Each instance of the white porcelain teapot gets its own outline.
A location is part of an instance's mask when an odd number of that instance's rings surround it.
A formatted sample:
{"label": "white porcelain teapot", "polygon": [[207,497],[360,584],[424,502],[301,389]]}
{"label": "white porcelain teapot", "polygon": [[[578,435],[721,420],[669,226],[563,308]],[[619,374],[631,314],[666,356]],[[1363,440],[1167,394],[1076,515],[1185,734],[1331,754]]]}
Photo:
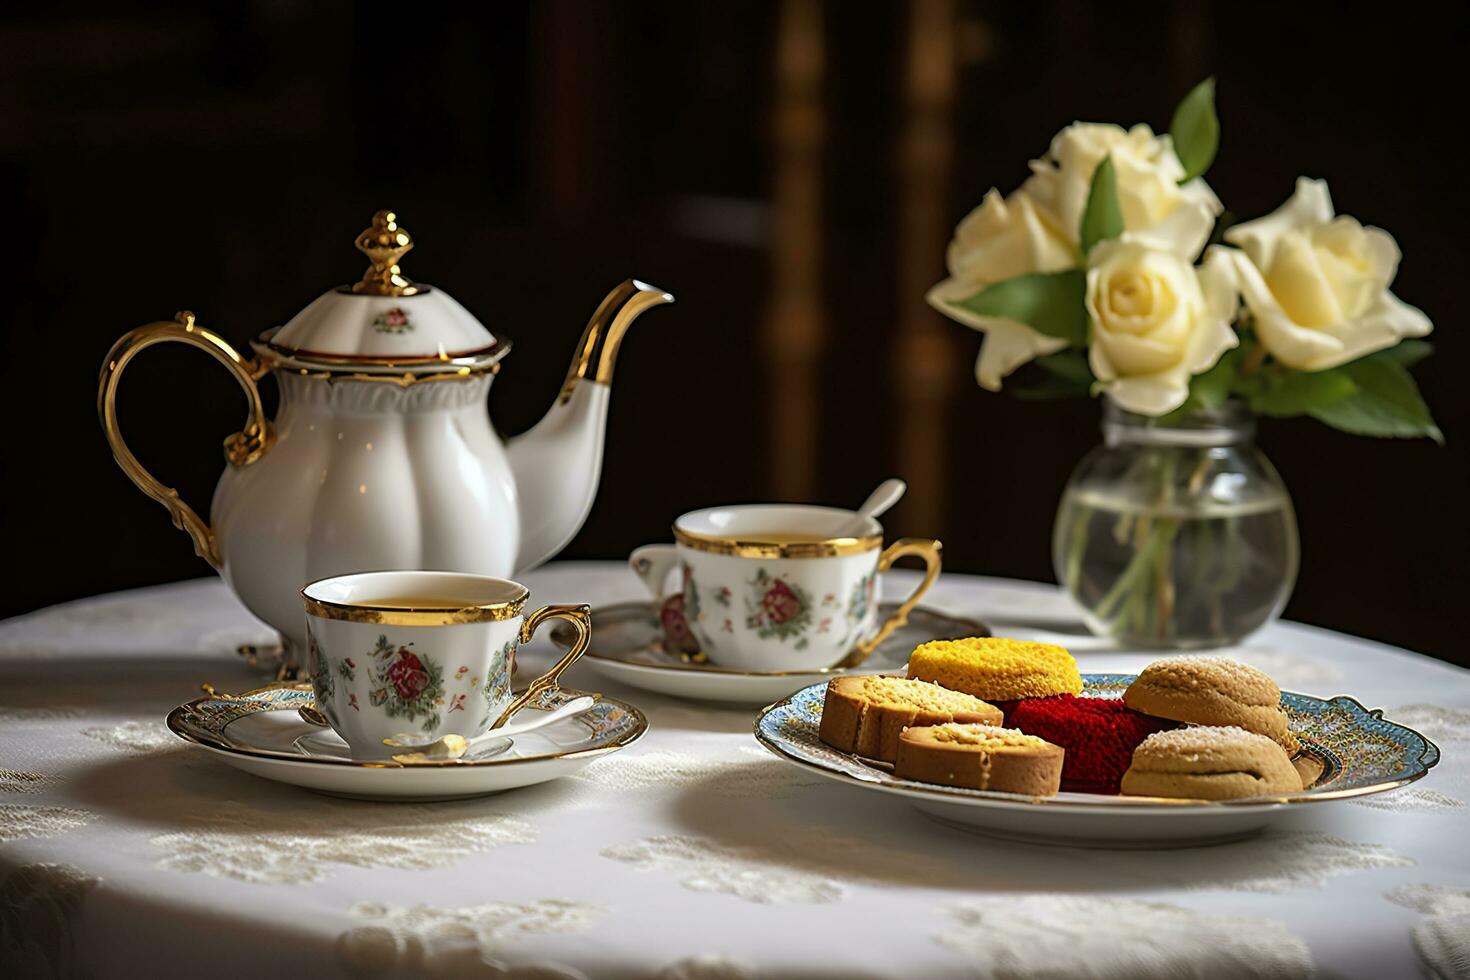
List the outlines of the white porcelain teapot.
{"label": "white porcelain teapot", "polygon": [[[98,399],[102,423],[117,463],[142,491],[163,505],[250,610],[284,635],[288,664],[304,646],[302,585],[325,577],[367,569],[431,569],[511,577],[552,557],[576,534],[590,510],[599,480],[610,384],[620,342],[634,319],[651,306],[672,302],[672,295],[632,279],[616,287],[596,309],[576,349],[565,384],[547,415],[528,432],[504,444],[490,423],[484,402],[510,342],[493,334],[445,291],[405,279],[398,263],[414,242],[391,211],[380,211],[355,243],[373,263],[360,282],[326,292],[280,328],[267,330],[251,343],[257,357],[249,360],[188,313],[137,328],[117,340],[102,367]],[[227,367],[248,395],[249,413],[245,428],[225,440],[226,469],[217,486],[209,524],[138,462],[120,434],[114,401],[127,363],[148,346],[177,341],[201,348]],[[266,418],[257,383],[272,373],[281,391],[276,419]]]}

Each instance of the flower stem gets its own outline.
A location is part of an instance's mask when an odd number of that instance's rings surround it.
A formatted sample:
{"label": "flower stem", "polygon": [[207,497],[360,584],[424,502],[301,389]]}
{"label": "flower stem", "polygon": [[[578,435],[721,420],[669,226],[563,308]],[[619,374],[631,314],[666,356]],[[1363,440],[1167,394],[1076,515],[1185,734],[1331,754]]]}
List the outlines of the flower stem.
{"label": "flower stem", "polygon": [[1238,372],[1240,377],[1244,378],[1249,376],[1262,367],[1267,355],[1267,349],[1262,345],[1258,343],[1244,356]]}

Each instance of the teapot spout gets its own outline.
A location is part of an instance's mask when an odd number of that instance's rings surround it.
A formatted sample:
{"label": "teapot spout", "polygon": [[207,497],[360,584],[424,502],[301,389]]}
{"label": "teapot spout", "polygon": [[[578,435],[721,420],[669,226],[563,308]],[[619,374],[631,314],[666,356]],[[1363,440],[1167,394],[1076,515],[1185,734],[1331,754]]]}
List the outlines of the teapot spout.
{"label": "teapot spout", "polygon": [[629,327],[647,308],[675,301],[671,294],[631,278],[614,289],[596,309],[580,340],[558,399],[538,424],[508,443],[507,449],[517,488],[521,533],[516,572],[533,568],[555,555],[576,535],[591,509],[599,483],[609,397],[618,349]]}

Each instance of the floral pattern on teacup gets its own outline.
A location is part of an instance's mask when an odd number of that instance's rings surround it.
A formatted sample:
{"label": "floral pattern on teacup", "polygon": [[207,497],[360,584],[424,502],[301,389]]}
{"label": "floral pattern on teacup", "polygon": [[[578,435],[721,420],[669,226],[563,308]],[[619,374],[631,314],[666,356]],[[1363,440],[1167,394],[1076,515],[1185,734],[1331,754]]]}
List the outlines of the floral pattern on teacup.
{"label": "floral pattern on teacup", "polygon": [[683,563],[681,568],[683,585],[682,602],[682,612],[687,622],[698,622],[702,616],[701,597],[694,576],[693,570],[688,563]]}
{"label": "floral pattern on teacup", "polygon": [[414,329],[414,325],[406,312],[401,307],[393,307],[375,317],[371,322],[373,327],[377,332],[399,334],[409,332]]}
{"label": "floral pattern on teacup", "polygon": [[660,607],[659,617],[667,649],[673,653],[693,654],[699,651],[699,645],[690,628],[687,600],[688,593],[677,593],[666,598]]}
{"label": "floral pattern on teacup", "polygon": [[512,666],[516,644],[514,640],[508,640],[494,656],[481,693],[485,703],[485,715],[480,722],[481,726],[488,725],[498,713],[497,709],[510,690]]}
{"label": "floral pattern on teacup", "polygon": [[307,624],[307,671],[312,682],[317,703],[330,718],[331,705],[335,692],[335,680],[329,664],[323,654],[315,634]]}
{"label": "floral pattern on teacup", "polygon": [[369,699],[372,706],[382,706],[389,717],[404,717],[410,722],[416,722],[420,715],[426,716],[421,729],[432,732],[440,723],[439,707],[443,704],[443,668],[431,658],[409,649],[411,645],[395,647],[384,634],[379,636],[377,644],[370,653],[371,661],[368,666],[370,687]]}
{"label": "floral pattern on teacup", "polygon": [[844,644],[855,644],[861,638],[857,633],[866,621],[871,610],[875,609],[876,599],[876,572],[871,572],[858,579],[849,594],[845,612],[847,634],[843,639]]}
{"label": "floral pattern on teacup", "polygon": [[759,569],[747,585],[749,589],[746,599],[746,625],[762,639],[774,637],[784,642],[795,638],[794,649],[801,650],[809,646],[806,633],[812,624],[811,599],[806,590],[782,576],[772,576],[764,569]]}
{"label": "floral pattern on teacup", "polygon": [[[337,663],[337,673],[349,684],[354,683],[356,676],[356,663],[350,656]],[[360,711],[360,706],[358,702],[356,692],[348,690],[348,706],[355,711]]]}

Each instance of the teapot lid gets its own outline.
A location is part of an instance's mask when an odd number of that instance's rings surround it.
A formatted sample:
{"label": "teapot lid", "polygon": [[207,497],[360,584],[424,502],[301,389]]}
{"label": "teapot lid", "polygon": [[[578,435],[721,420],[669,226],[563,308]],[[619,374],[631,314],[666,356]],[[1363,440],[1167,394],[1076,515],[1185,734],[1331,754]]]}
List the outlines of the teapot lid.
{"label": "teapot lid", "polygon": [[495,336],[447,292],[406,278],[398,262],[415,244],[392,210],[380,210],[354,243],[371,261],[360,281],[324,293],[282,326],[262,333],[254,347],[293,368],[347,369],[373,373],[419,373],[452,370],[484,370],[493,366],[510,348],[509,341]]}

